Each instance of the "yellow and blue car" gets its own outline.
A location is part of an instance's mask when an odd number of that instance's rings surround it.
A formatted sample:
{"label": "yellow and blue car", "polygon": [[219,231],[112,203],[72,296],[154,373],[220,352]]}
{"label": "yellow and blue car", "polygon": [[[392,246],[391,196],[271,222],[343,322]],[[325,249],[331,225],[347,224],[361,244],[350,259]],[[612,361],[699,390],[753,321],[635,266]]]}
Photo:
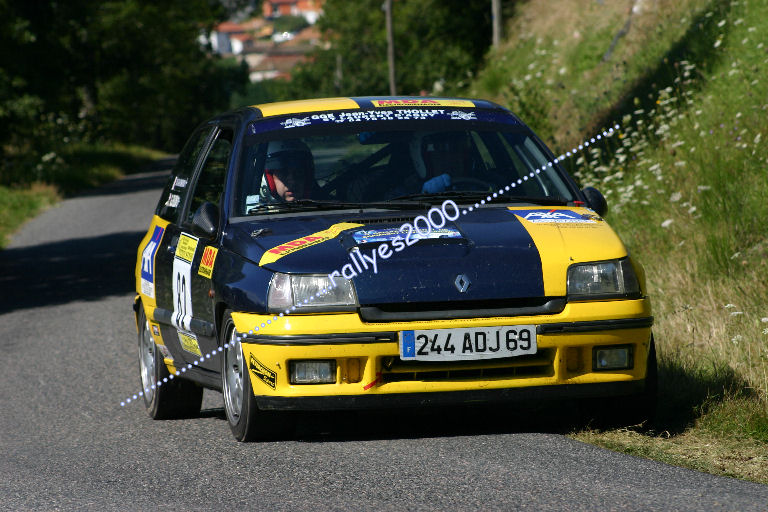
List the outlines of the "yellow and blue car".
{"label": "yellow and blue car", "polygon": [[296,101],[258,105],[223,114],[204,123],[193,133],[177,160],[137,254],[135,304],[143,401],[153,419],[189,416],[199,413],[204,387],[221,391],[230,428],[238,441],[253,440],[280,426],[279,411],[393,407],[551,399],[597,399],[610,413],[618,404],[641,418],[651,413],[656,389],[656,359],[651,330],[653,321],[642,268],[603,218],[607,203],[596,189],[579,187],[540,139],[514,113],[487,101],[452,98],[356,97]]}

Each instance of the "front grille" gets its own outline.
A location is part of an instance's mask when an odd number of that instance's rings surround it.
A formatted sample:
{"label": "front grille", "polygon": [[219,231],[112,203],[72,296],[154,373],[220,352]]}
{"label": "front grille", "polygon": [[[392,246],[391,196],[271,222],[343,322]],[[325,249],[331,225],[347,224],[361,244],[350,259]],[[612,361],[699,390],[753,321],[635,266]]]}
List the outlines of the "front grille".
{"label": "front grille", "polygon": [[516,299],[496,300],[437,302],[423,302],[419,303],[403,302],[385,304],[365,305],[360,307],[360,315],[363,320],[369,322],[402,321],[427,320],[505,316],[519,316],[551,314],[561,313],[567,301],[561,297],[533,297]]}
{"label": "front grille", "polygon": [[520,378],[545,377],[552,377],[554,373],[554,363],[555,349],[540,349],[537,354],[497,359],[450,362],[430,362],[404,361],[398,357],[387,357],[382,360],[381,383],[417,381],[430,382],[485,380],[496,380]]}

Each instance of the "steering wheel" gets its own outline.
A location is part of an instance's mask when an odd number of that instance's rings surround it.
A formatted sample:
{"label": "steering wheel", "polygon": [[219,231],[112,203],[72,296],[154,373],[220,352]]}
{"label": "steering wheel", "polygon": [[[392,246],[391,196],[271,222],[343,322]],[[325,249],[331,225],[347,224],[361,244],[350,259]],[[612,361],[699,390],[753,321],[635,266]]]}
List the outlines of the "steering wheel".
{"label": "steering wheel", "polygon": [[[466,177],[459,177],[452,179],[450,189],[456,191],[474,191],[476,190],[484,192],[492,190],[492,188],[490,184],[478,178]],[[463,184],[467,186],[460,186]],[[480,187],[479,189],[475,187]]]}

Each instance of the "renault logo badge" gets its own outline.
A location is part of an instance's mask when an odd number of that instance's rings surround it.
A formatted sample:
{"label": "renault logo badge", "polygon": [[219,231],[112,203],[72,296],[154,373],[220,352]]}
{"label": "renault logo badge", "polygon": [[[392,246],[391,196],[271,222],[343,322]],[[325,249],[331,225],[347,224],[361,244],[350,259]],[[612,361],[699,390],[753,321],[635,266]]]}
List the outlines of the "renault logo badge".
{"label": "renault logo badge", "polygon": [[455,278],[454,284],[457,289],[460,293],[465,293],[469,287],[471,283],[470,279],[464,274],[460,274]]}

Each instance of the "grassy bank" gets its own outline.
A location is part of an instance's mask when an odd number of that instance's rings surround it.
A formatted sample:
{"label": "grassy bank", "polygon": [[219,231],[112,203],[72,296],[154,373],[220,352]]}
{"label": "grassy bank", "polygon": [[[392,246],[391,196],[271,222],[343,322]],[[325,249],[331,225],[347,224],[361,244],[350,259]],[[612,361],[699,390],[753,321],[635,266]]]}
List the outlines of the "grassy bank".
{"label": "grassy bank", "polygon": [[768,2],[761,0],[727,1],[636,1],[632,12],[610,2],[539,0],[521,5],[519,16],[510,27],[507,45],[492,56],[488,67],[478,76],[470,93],[499,101],[522,113],[557,151],[568,149],[604,126],[619,122],[622,131],[609,144],[582,152],[570,165],[582,184],[597,186],[607,197],[610,211],[607,218],[646,268],[656,321],[654,331],[660,358],[660,406],[656,423],[641,431],[584,431],[573,434],[578,439],[696,469],[768,483],[768,284],[768,231],[768,175],[768,82],[763,71],[768,63]]}
{"label": "grassy bank", "polygon": [[142,147],[117,144],[72,144],[61,154],[48,154],[43,156],[35,168],[31,169],[40,179],[29,184],[14,186],[0,186],[0,249],[8,243],[8,237],[26,221],[65,196],[112,181],[124,175],[137,172],[151,162],[169,156],[164,153]]}

